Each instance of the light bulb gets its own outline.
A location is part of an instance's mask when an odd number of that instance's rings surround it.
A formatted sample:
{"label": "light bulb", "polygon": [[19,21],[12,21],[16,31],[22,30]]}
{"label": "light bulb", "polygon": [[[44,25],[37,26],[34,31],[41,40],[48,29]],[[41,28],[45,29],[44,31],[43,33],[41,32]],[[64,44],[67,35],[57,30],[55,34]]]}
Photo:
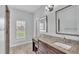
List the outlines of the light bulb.
{"label": "light bulb", "polygon": [[50,11],[51,13],[52,9],[53,11],[54,5],[47,5],[45,8],[46,11]]}

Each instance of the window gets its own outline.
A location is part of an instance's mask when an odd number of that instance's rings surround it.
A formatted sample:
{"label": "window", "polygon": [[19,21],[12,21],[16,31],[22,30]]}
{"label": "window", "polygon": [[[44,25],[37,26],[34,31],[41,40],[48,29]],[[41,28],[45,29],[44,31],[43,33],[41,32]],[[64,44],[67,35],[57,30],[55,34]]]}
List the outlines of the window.
{"label": "window", "polygon": [[16,38],[19,39],[25,39],[25,21],[17,21],[16,24]]}

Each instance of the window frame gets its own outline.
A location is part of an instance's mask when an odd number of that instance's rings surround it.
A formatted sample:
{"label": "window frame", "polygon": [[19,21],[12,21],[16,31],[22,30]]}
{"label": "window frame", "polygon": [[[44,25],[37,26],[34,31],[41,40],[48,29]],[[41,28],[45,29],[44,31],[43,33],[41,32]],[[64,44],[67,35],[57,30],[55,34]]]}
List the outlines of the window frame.
{"label": "window frame", "polygon": [[[25,24],[26,24],[24,20],[19,20],[16,21],[16,39],[25,39],[25,34],[26,36],[25,29]],[[17,24],[18,22],[19,21],[21,22],[21,25],[19,25]],[[17,29],[18,25],[20,29],[22,30],[19,30]],[[22,27],[23,25],[24,29],[21,29],[20,27]],[[20,34],[21,34],[21,35],[20,36]],[[23,38],[23,36],[24,36],[24,37]]]}

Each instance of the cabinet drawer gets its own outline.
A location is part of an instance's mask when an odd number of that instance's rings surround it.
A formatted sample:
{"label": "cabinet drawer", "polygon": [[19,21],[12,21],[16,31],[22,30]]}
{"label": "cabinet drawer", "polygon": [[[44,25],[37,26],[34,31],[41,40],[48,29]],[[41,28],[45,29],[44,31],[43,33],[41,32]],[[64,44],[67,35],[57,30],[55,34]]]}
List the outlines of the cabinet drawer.
{"label": "cabinet drawer", "polygon": [[48,48],[49,53],[60,54],[65,54],[65,53],[53,47],[49,47],[48,45],[49,50]]}

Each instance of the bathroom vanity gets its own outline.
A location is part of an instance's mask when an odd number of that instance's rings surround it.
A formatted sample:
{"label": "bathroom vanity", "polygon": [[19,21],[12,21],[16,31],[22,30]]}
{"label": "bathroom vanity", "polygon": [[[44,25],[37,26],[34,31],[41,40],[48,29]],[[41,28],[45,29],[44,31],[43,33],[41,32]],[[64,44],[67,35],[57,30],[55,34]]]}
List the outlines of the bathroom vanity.
{"label": "bathroom vanity", "polygon": [[37,42],[39,42],[39,46],[38,51],[39,54],[66,54],[64,52],[48,44],[47,44],[44,42],[40,40]]}
{"label": "bathroom vanity", "polygon": [[79,54],[79,41],[76,41],[62,38],[58,37],[56,37],[50,36],[52,37],[49,36],[47,37],[34,38],[32,39],[33,41],[33,51],[37,53],[38,54]]}
{"label": "bathroom vanity", "polygon": [[34,38],[33,40],[33,51],[37,53],[38,54],[64,54],[66,53],[62,51],[48,44],[41,40],[38,40],[38,44],[37,41],[36,42]]}

